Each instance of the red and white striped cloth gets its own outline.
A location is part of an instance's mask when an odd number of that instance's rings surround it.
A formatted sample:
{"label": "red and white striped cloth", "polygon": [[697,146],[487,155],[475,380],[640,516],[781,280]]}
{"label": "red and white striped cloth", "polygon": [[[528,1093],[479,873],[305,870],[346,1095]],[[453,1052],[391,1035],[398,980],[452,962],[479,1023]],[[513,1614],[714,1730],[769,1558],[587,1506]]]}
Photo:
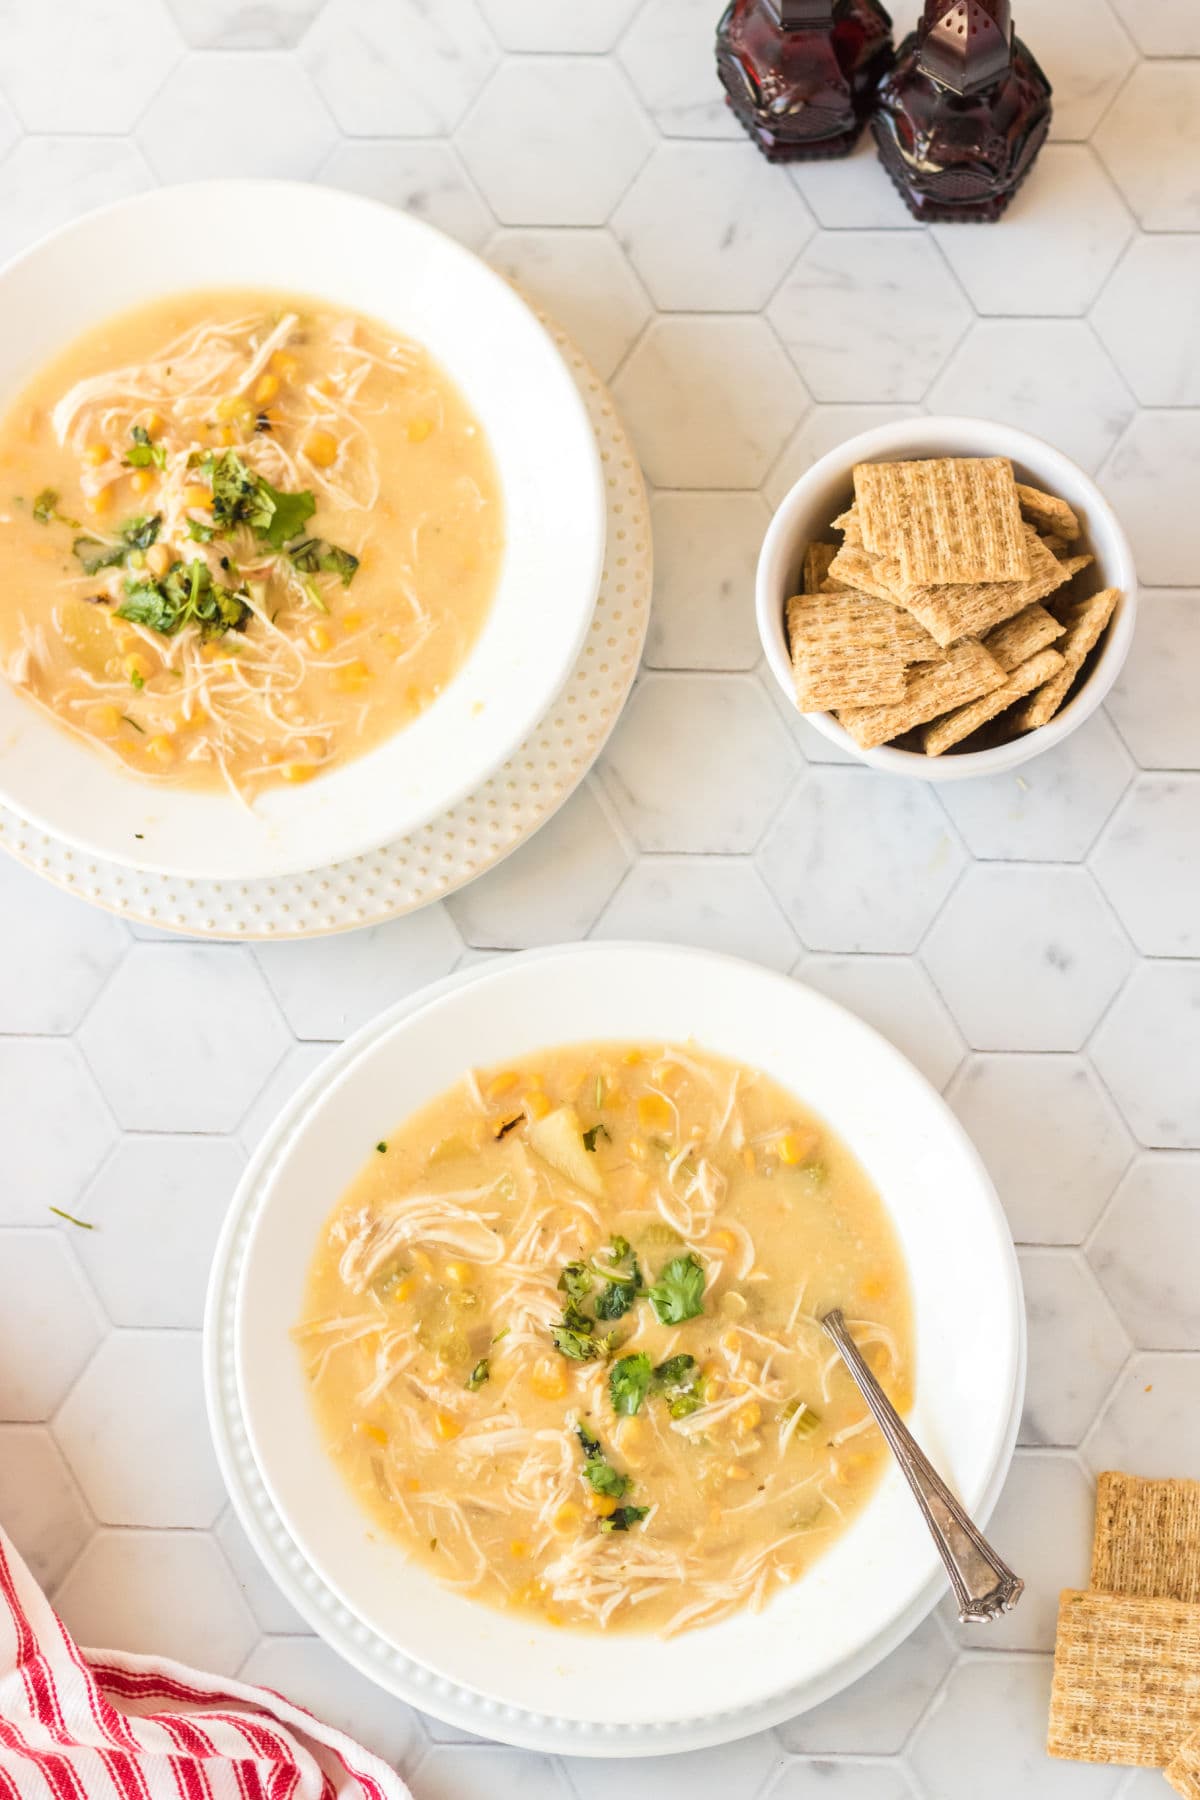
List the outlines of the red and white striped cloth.
{"label": "red and white striped cloth", "polygon": [[200,1673],[165,1659],[79,1649],[0,1529],[0,1800],[412,1800],[408,1789],[391,1768],[340,1733],[274,1692]]}

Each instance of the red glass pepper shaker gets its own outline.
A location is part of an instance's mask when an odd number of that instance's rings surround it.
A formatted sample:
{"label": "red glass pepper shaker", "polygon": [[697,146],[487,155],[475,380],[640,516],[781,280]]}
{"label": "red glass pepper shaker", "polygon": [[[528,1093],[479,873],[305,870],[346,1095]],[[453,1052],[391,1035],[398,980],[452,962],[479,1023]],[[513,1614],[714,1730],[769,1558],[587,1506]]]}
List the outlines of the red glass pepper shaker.
{"label": "red glass pepper shaker", "polygon": [[877,0],[731,0],[717,27],[717,67],[730,107],[763,153],[772,160],[818,159],[846,155],[857,140],[871,110],[878,80],[891,66],[893,55],[891,18]]}
{"label": "red glass pepper shaker", "polygon": [[1013,32],[1009,0],[926,0],[922,23],[900,45],[893,70],[881,81],[872,126],[881,159],[913,215],[922,220],[997,220],[1028,173],[1049,131],[1052,87],[1031,52]]}

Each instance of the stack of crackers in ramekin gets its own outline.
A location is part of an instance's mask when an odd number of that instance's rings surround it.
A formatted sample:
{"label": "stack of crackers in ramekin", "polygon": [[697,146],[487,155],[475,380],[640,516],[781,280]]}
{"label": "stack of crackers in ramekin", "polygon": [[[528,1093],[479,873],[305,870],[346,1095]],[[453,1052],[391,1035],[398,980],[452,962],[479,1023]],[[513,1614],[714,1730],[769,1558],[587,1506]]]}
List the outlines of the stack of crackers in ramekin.
{"label": "stack of crackers in ramekin", "polygon": [[1081,524],[1067,502],[1018,482],[1006,457],[863,463],[854,468],[855,504],[831,524],[843,542],[813,542],[805,552],[802,593],[787,601],[787,628],[798,702],[803,712],[833,712],[861,749],[892,743],[932,756],[975,748],[984,727],[992,727],[988,742],[1002,742],[1046,724],[1064,703],[1110,622],[1119,595],[1116,589],[1081,595],[1073,584],[1094,558],[1077,549]]}
{"label": "stack of crackers in ramekin", "polygon": [[1061,1596],[1048,1744],[1050,1755],[1078,1761],[1161,1768],[1175,1791],[1189,1800],[1200,1800],[1200,1481],[1146,1480],[1114,1472],[1100,1476],[1090,1592],[1067,1591]]}

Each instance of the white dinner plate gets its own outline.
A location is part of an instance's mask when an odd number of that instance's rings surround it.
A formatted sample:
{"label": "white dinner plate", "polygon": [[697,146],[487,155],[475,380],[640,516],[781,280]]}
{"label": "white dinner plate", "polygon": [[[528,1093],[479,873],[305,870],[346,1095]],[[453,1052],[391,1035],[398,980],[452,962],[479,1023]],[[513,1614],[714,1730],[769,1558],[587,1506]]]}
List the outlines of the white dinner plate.
{"label": "white dinner plate", "polygon": [[500,766],[552,704],[579,653],[595,603],[604,552],[605,503],[599,458],[585,407],[549,335],[510,286],[472,254],[428,225],[374,201],[313,185],[248,180],[211,182],[152,191],[88,215],[43,240],[0,271],[0,406],[6,406],[31,374],[72,339],[122,309],[180,291],[240,286],[289,290],[371,315],[423,343],[460,386],[491,441],[503,495],[506,540],[496,594],[480,635],[459,673],[417,721],[373,750],[303,787],[270,789],[247,811],[224,792],[194,792],[140,781],[67,732],[0,678],[0,800],[42,829],[100,858],[184,878],[247,880],[333,865],[403,836],[450,808]]}
{"label": "white dinner plate", "polygon": [[[853,1149],[880,1190],[902,1242],[914,1291],[918,1356],[914,1429],[979,1519],[988,1518],[1012,1455],[1024,1374],[1024,1323],[1015,1258],[1004,1217],[977,1156],[943,1101],[892,1047],[836,1004],[782,977],[705,951],[619,945],[577,947],[508,961],[375,1024],[322,1068],[266,1140],[243,1180],[217,1256],[207,1322],[209,1399],[219,1448],[236,1497],[250,1493],[256,1543],[292,1546],[297,1598],[318,1629],[376,1679],[467,1728],[544,1747],[548,1719],[556,1747],[585,1754],[647,1754],[737,1736],[817,1703],[865,1671],[919,1621],[946,1583],[901,1476],[892,1470],[862,1515],[804,1580],[780,1592],[761,1614],[744,1614],[664,1644],[653,1636],[567,1632],[501,1614],[452,1593],[374,1533],[322,1449],[289,1330],[300,1314],[306,1269],[320,1226],[375,1139],[459,1077],[467,1063],[504,1060],[563,1041],[610,1037],[687,1038],[764,1069],[815,1108]],[[233,1382],[240,1440],[228,1431]]]}

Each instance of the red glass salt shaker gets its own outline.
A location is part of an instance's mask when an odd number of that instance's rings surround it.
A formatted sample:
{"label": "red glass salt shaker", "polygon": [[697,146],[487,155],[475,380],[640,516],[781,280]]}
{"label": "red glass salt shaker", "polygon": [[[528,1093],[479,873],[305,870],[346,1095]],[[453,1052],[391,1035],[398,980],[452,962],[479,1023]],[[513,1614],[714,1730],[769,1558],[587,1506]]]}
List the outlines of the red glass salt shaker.
{"label": "red glass salt shaker", "polygon": [[871,110],[875,88],[893,60],[891,18],[877,0],[731,0],[717,27],[717,67],[730,107],[763,153],[772,160],[818,159],[846,155],[856,142]]}
{"label": "red glass salt shaker", "polygon": [[900,45],[893,70],[880,83],[872,128],[884,165],[915,218],[940,221],[994,221],[1001,216],[1028,173],[1049,131],[1052,87],[1031,52],[1013,32],[1009,0],[926,0],[922,23]]}

